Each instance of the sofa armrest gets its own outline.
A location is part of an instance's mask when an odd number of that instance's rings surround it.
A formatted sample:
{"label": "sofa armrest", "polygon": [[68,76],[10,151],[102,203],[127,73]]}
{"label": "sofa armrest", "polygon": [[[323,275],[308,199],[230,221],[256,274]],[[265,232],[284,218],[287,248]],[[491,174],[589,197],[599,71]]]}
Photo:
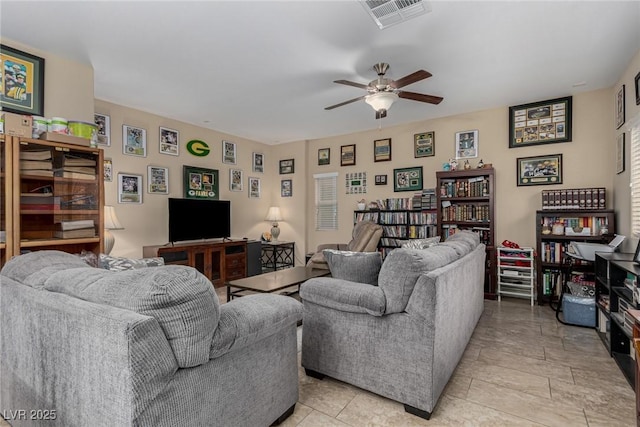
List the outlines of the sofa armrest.
{"label": "sofa armrest", "polygon": [[385,313],[386,300],[383,292],[379,287],[367,284],[327,277],[321,277],[308,280],[300,286],[300,296],[303,301],[312,303],[341,311],[357,313],[365,313],[376,316],[381,316]]}
{"label": "sofa armrest", "polygon": [[296,323],[302,319],[302,305],[293,298],[274,294],[260,294],[247,296],[235,299],[220,306],[220,319],[211,344],[209,358],[213,359],[231,351],[246,347],[289,326],[295,327]]}

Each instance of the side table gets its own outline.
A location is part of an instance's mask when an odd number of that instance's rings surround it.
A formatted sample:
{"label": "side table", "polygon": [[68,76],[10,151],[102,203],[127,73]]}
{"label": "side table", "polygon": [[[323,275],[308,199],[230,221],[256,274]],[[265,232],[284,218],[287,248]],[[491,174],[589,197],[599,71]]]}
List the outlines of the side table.
{"label": "side table", "polygon": [[275,241],[277,242],[267,242],[263,241],[261,249],[262,259],[262,271],[265,272],[274,271],[282,269],[294,267],[295,263],[295,242]]}

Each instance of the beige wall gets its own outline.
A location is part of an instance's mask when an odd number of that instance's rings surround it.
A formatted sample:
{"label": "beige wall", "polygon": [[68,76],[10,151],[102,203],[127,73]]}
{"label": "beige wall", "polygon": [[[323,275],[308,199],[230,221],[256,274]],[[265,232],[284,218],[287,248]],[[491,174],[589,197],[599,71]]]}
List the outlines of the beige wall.
{"label": "beige wall", "polygon": [[[552,188],[574,188],[596,186],[606,186],[611,198],[614,152],[603,141],[610,140],[613,121],[611,110],[611,90],[606,89],[573,96],[573,142],[508,149],[508,106],[390,128],[383,127],[379,130],[316,140],[309,142],[309,170],[307,176],[323,172],[338,172],[339,218],[339,230],[335,232],[317,232],[309,234],[309,247],[314,248],[318,243],[348,242],[356,201],[363,196],[345,194],[345,174],[351,172],[367,172],[368,192],[364,197],[367,201],[394,197],[411,197],[412,192],[393,192],[393,168],[423,166],[424,188],[436,187],[435,171],[442,170],[442,164],[454,156],[455,132],[477,129],[479,133],[479,158],[469,160],[474,168],[481,157],[485,163],[492,163],[496,171],[496,241],[499,243],[506,239],[517,242],[522,246],[535,246],[535,211],[541,208],[541,190]],[[563,155],[563,185],[520,187],[516,185],[516,158],[559,153]],[[435,157],[417,158],[413,154],[413,134],[427,131],[435,131]],[[373,140],[392,138],[392,161],[375,163],[373,159]],[[339,167],[340,145],[356,144],[356,166]],[[310,177],[307,184],[307,200],[308,224],[314,225],[314,181]],[[317,166],[316,158],[318,148],[331,148],[331,165]],[[385,174],[389,177],[387,186],[374,186],[374,174]]]}
{"label": "beige wall", "polygon": [[[640,106],[635,103],[635,85],[634,80],[635,76],[640,70],[640,50],[631,61],[629,65],[615,86],[611,89],[609,105],[612,111],[615,111],[614,102],[615,96],[621,85],[625,84],[625,108],[626,122],[619,130],[614,130],[608,140],[615,154],[615,146],[618,135],[625,131],[625,170],[622,174],[613,174],[614,196],[614,207],[617,213],[617,217],[619,225],[618,233],[628,237],[620,248],[624,252],[634,252],[638,241],[638,236],[631,236],[631,205],[630,200],[631,196],[630,181],[630,134],[629,123],[635,121],[636,125],[640,125]],[[611,129],[616,128],[613,125]]]}
{"label": "beige wall", "polygon": [[[8,40],[2,40],[6,44],[45,58],[45,115],[91,121],[94,110],[111,117],[111,147],[105,148],[105,157],[113,159],[114,181],[106,184],[105,202],[114,206],[126,230],[113,232],[116,238],[113,255],[140,257],[142,246],[167,243],[167,197],[182,197],[182,165],[207,167],[219,170],[221,198],[232,200],[232,237],[257,238],[271,226],[263,220],[269,206],[279,205],[286,220],[281,223],[281,240],[295,240],[297,262],[302,263],[304,253],[313,250],[320,243],[349,241],[352,225],[352,212],[361,196],[344,194],[345,172],[368,172],[368,200],[412,195],[393,192],[392,175],[394,168],[423,165],[425,187],[435,186],[435,171],[442,169],[442,163],[454,156],[454,132],[479,129],[479,154],[485,163],[492,163],[496,171],[497,242],[507,239],[530,246],[535,244],[535,210],[540,208],[540,193],[542,189],[605,186],[608,190],[608,206],[617,209],[620,234],[629,234],[629,142],[626,147],[627,161],[626,172],[615,175],[615,136],[624,129],[613,131],[614,89],[624,82],[626,89],[627,122],[640,113],[633,96],[633,79],[640,67],[640,51],[632,60],[615,87],[573,96],[573,142],[508,149],[508,106],[500,108],[387,128],[378,129],[356,134],[270,146],[106,102],[93,99],[93,71],[90,67],[48,54]],[[559,186],[516,187],[516,157],[562,153],[564,162],[563,184]],[[339,172],[339,230],[335,232],[315,232],[314,227],[314,173]],[[117,172],[142,174],[145,187],[142,205],[117,204]],[[122,155],[122,124],[138,126],[147,129],[147,157],[143,158]],[[170,195],[149,195],[146,190],[148,165],[167,166],[170,174]],[[180,130],[181,150],[178,157],[160,154],[158,149],[159,125]],[[418,159],[413,158],[413,134],[435,130],[436,156]],[[392,138],[392,162],[373,163],[373,140]],[[228,165],[221,162],[221,142],[224,138],[237,144],[238,165]],[[210,144],[211,154],[204,158],[192,156],[185,149],[186,140],[201,139]],[[356,166],[339,167],[340,145],[357,144]],[[242,193],[229,191],[229,168],[243,169],[245,189]],[[262,179],[262,198],[248,199],[247,179],[251,175]],[[254,150],[265,154],[265,174],[251,172],[251,154]],[[278,175],[278,160],[295,159],[295,174]],[[331,147],[331,165],[317,166],[317,149]],[[293,198],[280,198],[281,179],[293,179]],[[389,179],[387,186],[374,186],[374,174],[387,174]],[[630,239],[624,249],[632,252],[638,239]],[[474,167],[479,158],[471,162]]]}

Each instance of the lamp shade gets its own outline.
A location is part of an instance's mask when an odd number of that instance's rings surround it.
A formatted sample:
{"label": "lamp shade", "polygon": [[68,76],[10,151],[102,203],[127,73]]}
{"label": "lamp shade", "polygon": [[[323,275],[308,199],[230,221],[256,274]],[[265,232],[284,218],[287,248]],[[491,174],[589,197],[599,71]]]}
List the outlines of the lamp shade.
{"label": "lamp shade", "polygon": [[124,229],[117,216],[115,210],[113,206],[105,205],[104,208],[104,228],[108,230],[119,230]]}
{"label": "lamp shade", "polygon": [[399,97],[396,93],[392,92],[378,92],[373,94],[365,96],[365,102],[373,107],[374,111],[388,110],[392,105]]}
{"label": "lamp shade", "polygon": [[265,219],[265,221],[277,222],[278,221],[283,221],[282,215],[279,207],[270,207]]}

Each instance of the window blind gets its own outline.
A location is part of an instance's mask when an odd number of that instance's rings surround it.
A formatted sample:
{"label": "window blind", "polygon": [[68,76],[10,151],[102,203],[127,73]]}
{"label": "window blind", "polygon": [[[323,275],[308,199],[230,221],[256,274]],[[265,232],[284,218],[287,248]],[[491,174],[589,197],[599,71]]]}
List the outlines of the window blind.
{"label": "window blind", "polygon": [[631,197],[631,231],[636,237],[640,237],[640,116],[637,116],[630,127],[630,175]]}
{"label": "window blind", "polygon": [[338,226],[337,215],[337,173],[328,173],[324,174],[314,174],[315,184],[315,218],[316,230],[337,230]]}

